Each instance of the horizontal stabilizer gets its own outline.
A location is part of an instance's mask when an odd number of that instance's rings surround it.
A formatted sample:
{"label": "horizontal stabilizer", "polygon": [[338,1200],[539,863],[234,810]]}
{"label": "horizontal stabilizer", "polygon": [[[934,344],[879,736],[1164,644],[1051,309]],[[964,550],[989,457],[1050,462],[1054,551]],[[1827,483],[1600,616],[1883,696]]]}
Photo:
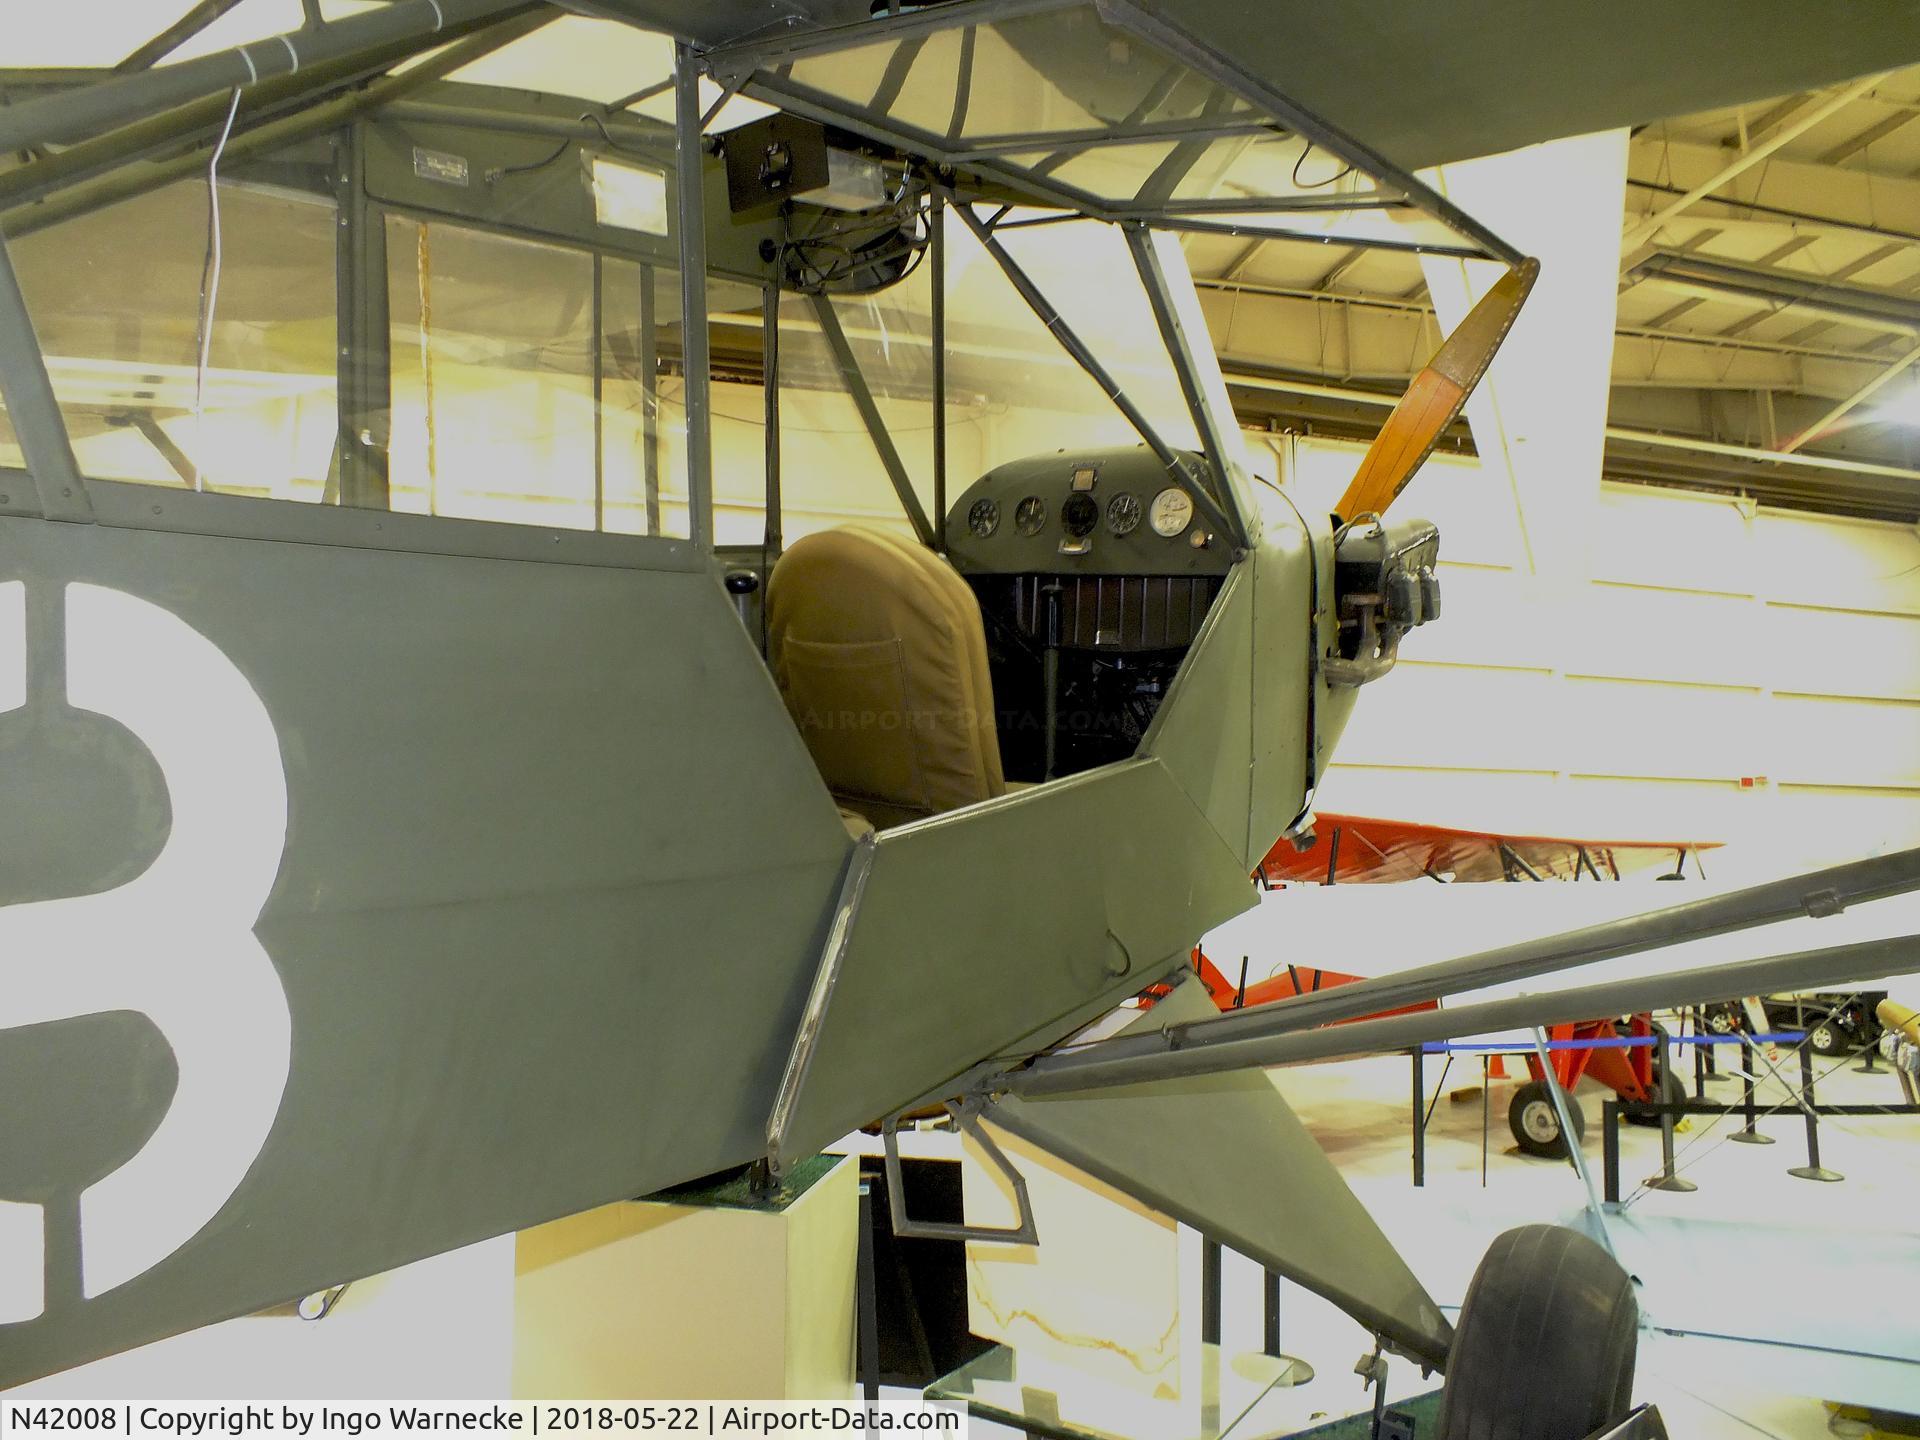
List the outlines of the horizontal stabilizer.
{"label": "horizontal stabilizer", "polygon": [[[1006,1097],[988,1104],[982,1117],[1334,1302],[1367,1327],[1427,1365],[1444,1364],[1452,1327],[1265,1074],[1244,1071],[1024,1099]],[[1186,982],[1129,1028],[1139,1030],[1214,1012],[1202,985]]]}

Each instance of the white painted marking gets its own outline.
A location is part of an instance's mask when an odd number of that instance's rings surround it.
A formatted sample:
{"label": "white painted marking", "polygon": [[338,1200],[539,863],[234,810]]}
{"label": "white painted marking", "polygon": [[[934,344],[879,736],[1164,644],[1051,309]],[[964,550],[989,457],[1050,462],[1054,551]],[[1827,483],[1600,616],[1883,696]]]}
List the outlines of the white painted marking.
{"label": "white painted marking", "polygon": [[175,615],[144,600],[104,587],[74,583],[67,590],[68,697],[73,705],[117,719],[148,747],[167,782],[174,820],[166,845],[143,875],[106,894],[18,905],[0,911],[0,952],[25,973],[0,989],[0,1029],[114,1010],[134,1010],[152,1019],[174,1051],[179,1083],[167,1113],[141,1152],[81,1195],[82,1292],[90,1299],[143,1273],[185,1244],[221,1209],[256,1160],[278,1111],[290,1067],[291,1025],[284,989],[252,928],[275,880],[285,840],[288,798],[277,738],[257,693],[221,651]]}
{"label": "white painted marking", "polygon": [[40,1206],[0,1200],[0,1325],[33,1319],[44,1307],[44,1217]]}
{"label": "white painted marking", "polygon": [[0,714],[24,706],[26,696],[25,590],[23,581],[0,582]]}

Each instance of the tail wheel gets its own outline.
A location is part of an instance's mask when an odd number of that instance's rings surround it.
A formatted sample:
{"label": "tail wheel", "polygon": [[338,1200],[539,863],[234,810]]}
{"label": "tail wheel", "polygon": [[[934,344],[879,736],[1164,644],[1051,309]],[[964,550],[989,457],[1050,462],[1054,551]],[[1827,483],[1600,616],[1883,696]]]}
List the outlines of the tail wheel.
{"label": "tail wheel", "polygon": [[[1528,1153],[1545,1157],[1562,1158],[1567,1155],[1559,1117],[1550,1089],[1546,1082],[1536,1080],[1524,1084],[1517,1089],[1510,1103],[1508,1117],[1510,1129],[1520,1147]],[[1570,1095],[1567,1102],[1577,1145],[1584,1136],[1584,1114]]]}
{"label": "tail wheel", "polygon": [[1563,1227],[1536,1224],[1506,1232],[1494,1240],[1467,1289],[1446,1369],[1446,1381],[1436,1432],[1438,1440],[1578,1440],[1623,1421],[1629,1411],[1637,1348],[1638,1307],[1630,1277],[1606,1251],[1584,1235]]}

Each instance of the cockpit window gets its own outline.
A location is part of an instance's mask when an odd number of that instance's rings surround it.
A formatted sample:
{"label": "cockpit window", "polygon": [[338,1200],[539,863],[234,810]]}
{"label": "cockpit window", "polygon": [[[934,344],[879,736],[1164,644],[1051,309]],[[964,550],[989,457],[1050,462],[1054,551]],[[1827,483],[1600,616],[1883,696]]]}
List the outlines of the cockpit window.
{"label": "cockpit window", "polygon": [[[1006,274],[964,225],[948,224],[949,389],[966,409],[961,428],[976,435],[979,475],[1010,459],[1043,451],[1142,443],[1138,434],[1014,290]],[[998,227],[995,237],[1109,371],[1162,440],[1175,449],[1199,449],[1200,441],[1172,364],[1121,232],[1113,225],[1083,219],[1021,228]]]}
{"label": "cockpit window", "polygon": [[[611,21],[531,16],[424,50],[392,68],[418,80],[393,105],[277,143],[244,101],[224,128],[225,95],[201,145],[167,161],[183,177],[147,190],[133,167],[93,181],[34,180],[63,155],[6,157],[8,245],[83,476],[175,488],[551,527],[670,537],[689,536],[683,332],[672,130],[644,107],[672,103],[670,39]],[[162,46],[151,6],[84,0],[33,27],[34,62],[94,66],[171,61],[303,27],[303,0],[249,0]],[[760,311],[758,285],[710,280],[710,312]],[[0,463],[22,464],[20,448],[0,408]],[[342,20],[367,8],[357,0],[328,0],[323,18]],[[6,100],[41,82],[9,71]]]}
{"label": "cockpit window", "polygon": [[[201,304],[215,273],[207,184],[181,182],[10,240],[9,245],[81,472],[90,477],[310,501],[323,499],[336,433],[335,208],[331,200],[285,188],[222,182],[218,303],[203,329]],[[0,429],[0,454],[20,463],[10,430]]]}

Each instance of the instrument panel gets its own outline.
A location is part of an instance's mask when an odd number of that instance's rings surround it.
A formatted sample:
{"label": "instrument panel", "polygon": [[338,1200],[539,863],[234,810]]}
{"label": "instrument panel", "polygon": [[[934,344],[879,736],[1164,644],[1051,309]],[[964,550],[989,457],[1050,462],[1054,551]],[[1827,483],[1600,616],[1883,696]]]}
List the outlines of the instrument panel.
{"label": "instrument panel", "polygon": [[[1224,574],[1233,561],[1229,542],[1210,530],[1193,497],[1194,482],[1174,479],[1156,456],[1145,445],[1092,452],[1064,452],[1024,458],[999,467],[968,487],[946,519],[948,557],[963,574],[1033,573],[1162,576]],[[1195,454],[1192,474],[1204,473]]]}

